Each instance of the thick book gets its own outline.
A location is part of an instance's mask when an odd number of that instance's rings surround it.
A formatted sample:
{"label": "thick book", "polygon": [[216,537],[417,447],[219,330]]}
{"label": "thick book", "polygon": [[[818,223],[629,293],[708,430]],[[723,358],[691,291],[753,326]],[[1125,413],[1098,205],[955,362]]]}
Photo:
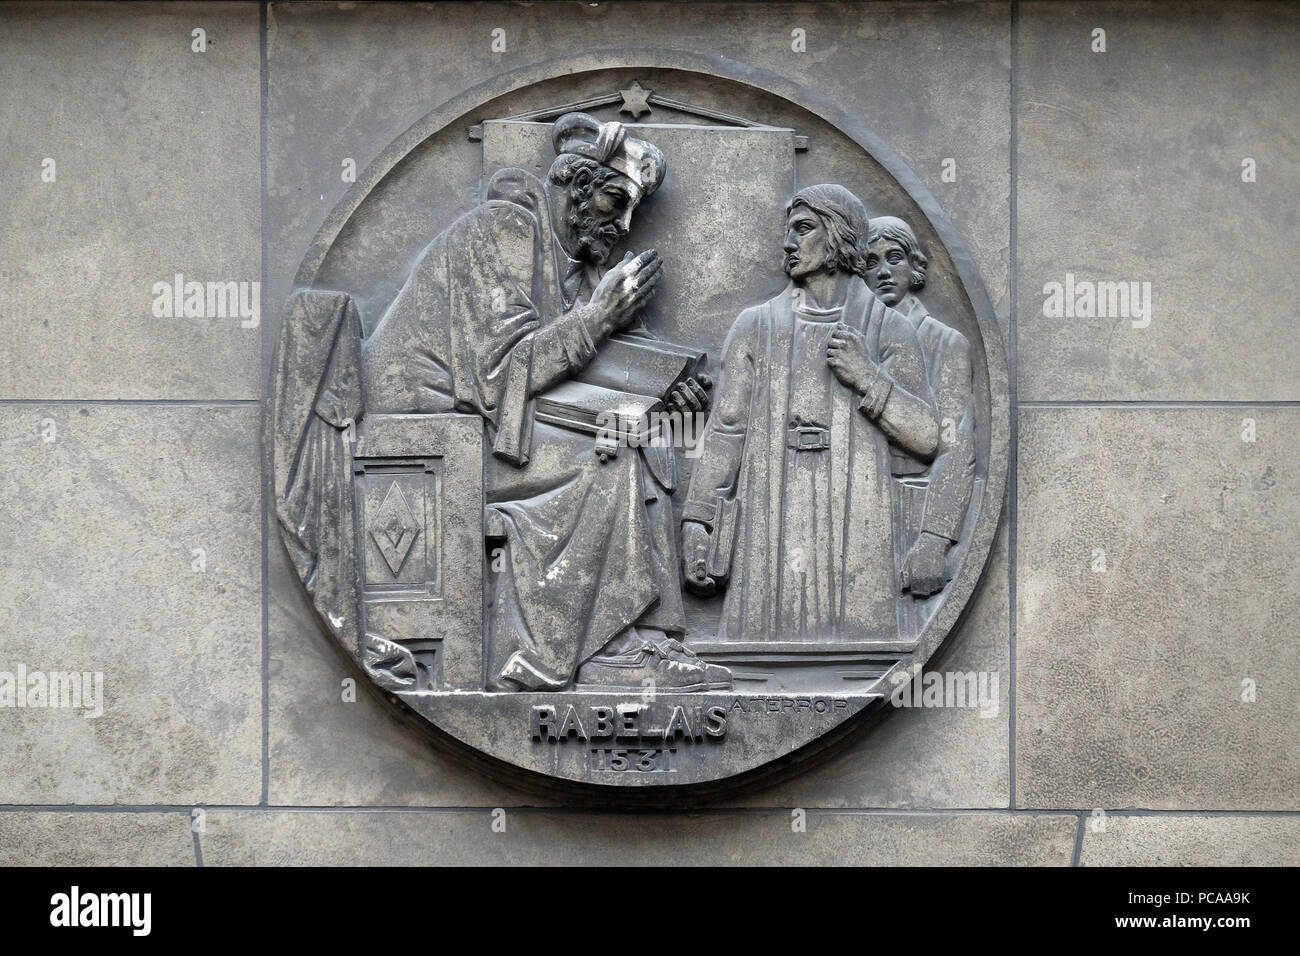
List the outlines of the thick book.
{"label": "thick book", "polygon": [[593,435],[605,435],[612,439],[623,439],[630,443],[648,443],[656,436],[654,414],[663,409],[663,402],[651,396],[635,394],[575,380],[560,383],[536,399],[535,417],[538,421]]}
{"label": "thick book", "polygon": [[666,401],[674,389],[689,378],[702,374],[707,355],[699,350],[629,333],[616,333],[602,342],[595,358],[574,380],[622,392],[648,396]]}
{"label": "thick book", "polygon": [[662,411],[666,401],[677,386],[703,372],[708,355],[700,350],[630,333],[617,333],[603,341],[595,359],[573,379],[562,382],[536,398],[535,420],[586,433],[625,440],[631,443],[648,443],[658,436],[655,412]]}

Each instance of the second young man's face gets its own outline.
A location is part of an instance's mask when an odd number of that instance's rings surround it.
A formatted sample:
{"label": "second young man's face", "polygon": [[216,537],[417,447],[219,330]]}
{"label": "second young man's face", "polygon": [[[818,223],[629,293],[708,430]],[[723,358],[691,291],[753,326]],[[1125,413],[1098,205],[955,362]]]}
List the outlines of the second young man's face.
{"label": "second young man's face", "polygon": [[800,206],[792,210],[788,217],[783,248],[785,254],[784,267],[788,275],[797,282],[822,271],[830,271],[832,260],[829,237],[822,219],[806,207]]}
{"label": "second young man's face", "polygon": [[909,291],[912,271],[908,255],[900,244],[890,239],[880,238],[870,243],[866,260],[866,279],[870,287],[887,306],[897,305]]}

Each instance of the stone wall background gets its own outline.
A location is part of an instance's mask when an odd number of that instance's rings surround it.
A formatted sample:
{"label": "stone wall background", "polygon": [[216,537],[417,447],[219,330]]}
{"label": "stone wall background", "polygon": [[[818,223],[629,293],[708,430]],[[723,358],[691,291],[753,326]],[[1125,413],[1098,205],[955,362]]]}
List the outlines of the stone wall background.
{"label": "stone wall background", "polygon": [[[744,4],[0,4],[0,488],[0,669],[103,671],[104,716],[54,709],[0,709],[0,863],[811,862],[1100,865],[1300,862],[1298,471],[1300,325],[1293,296],[1300,174],[1300,5],[1285,4],[1005,2]],[[998,672],[1002,701],[996,718],[968,709],[891,710],[816,767],[776,786],[684,811],[612,812],[502,785],[434,749],[402,724],[316,626],[264,510],[259,429],[279,308],[312,235],[344,193],[343,159],[361,169],[428,110],[501,72],[590,49],[628,44],[721,54],[801,82],[860,114],[911,165],[968,241],[1005,329],[1013,378],[1009,501],[984,585],[936,668]],[[154,317],[154,283],[188,279],[261,283],[262,322]],[[1152,320],[1046,318],[1043,285],[1075,279],[1151,282]],[[341,700],[345,677],[361,684],[354,704]],[[793,29],[806,31],[806,53],[791,50]]]}

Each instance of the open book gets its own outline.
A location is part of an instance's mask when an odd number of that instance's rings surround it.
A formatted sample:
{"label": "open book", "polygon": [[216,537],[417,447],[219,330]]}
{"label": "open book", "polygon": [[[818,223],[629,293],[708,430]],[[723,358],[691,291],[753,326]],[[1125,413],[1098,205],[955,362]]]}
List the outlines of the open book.
{"label": "open book", "polygon": [[594,360],[574,380],[615,390],[654,397],[666,401],[674,388],[688,379],[701,374],[707,355],[699,350],[629,333],[614,333],[602,343]]}
{"label": "open book", "polygon": [[575,378],[559,384],[536,398],[536,420],[594,435],[617,428],[619,435],[634,441],[651,441],[657,434],[651,414],[663,410],[665,401],[679,384],[702,373],[707,355],[699,350],[637,335],[617,333],[603,342],[595,359]]}

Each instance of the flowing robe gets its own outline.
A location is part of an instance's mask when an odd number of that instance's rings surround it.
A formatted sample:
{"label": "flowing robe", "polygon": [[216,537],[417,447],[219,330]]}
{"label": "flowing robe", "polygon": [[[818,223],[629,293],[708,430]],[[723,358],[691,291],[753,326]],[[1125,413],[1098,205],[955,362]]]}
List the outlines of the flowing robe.
{"label": "flowing robe", "polygon": [[[739,502],[738,528],[718,639],[747,642],[780,640],[824,642],[896,638],[898,581],[892,551],[891,442],[924,459],[935,452],[938,425],[917,339],[907,320],[882,304],[861,281],[854,281],[842,309],[815,311],[802,306],[791,286],[770,301],[740,313],[724,344],[719,394],[688,494],[688,505],[733,497]],[[875,421],[864,409],[864,398],[839,382],[826,362],[826,344],[837,320],[864,334],[887,391],[882,408],[869,402]],[[813,438],[822,437],[827,447],[799,450],[798,428]]]}
{"label": "flowing robe", "polygon": [[427,247],[407,282],[362,348],[366,409],[384,412],[473,412],[483,416],[492,453],[484,467],[488,532],[505,537],[504,555],[491,555],[487,584],[487,681],[509,676],[527,688],[559,689],[571,682],[578,666],[633,623],[652,624],[672,633],[685,631],[676,567],[676,546],[668,499],[674,466],[670,449],[624,450],[604,464],[594,454],[594,437],[533,420],[534,397],[583,369],[597,349],[574,307],[586,300],[596,278],[566,256],[552,228],[551,212],[540,180],[521,170],[507,168],[492,177],[487,201],[452,224]]}
{"label": "flowing robe", "polygon": [[[932,317],[916,296],[909,293],[896,307],[915,330],[924,356],[927,380],[934,395],[941,427],[939,447],[930,465],[896,453],[896,559],[900,568],[921,532],[930,532],[954,544],[960,537],[974,484],[975,454],[972,373],[969,343],[963,334]],[[900,628],[905,636],[917,636],[939,603],[941,592],[921,599],[904,592],[900,604]]]}
{"label": "flowing robe", "polygon": [[278,372],[271,419],[276,512],[292,562],[312,597],[315,610],[339,640],[360,654],[365,641],[357,611],[357,572],[355,556],[351,444],[347,430],[362,414],[361,384],[359,379],[360,319],[355,305],[346,293],[306,290],[295,293],[289,301],[277,354]]}

